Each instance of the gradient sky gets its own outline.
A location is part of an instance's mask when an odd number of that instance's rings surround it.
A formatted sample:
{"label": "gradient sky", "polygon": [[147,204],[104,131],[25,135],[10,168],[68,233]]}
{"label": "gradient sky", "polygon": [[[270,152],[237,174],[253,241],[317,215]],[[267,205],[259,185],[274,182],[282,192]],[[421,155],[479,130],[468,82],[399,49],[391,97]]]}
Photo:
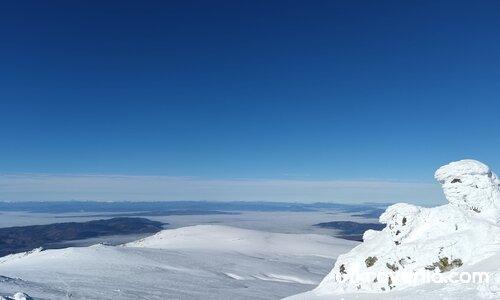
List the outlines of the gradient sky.
{"label": "gradient sky", "polygon": [[[38,1],[4,1],[0,7],[0,200],[86,199],[91,200],[180,200],[185,199],[329,201],[346,202],[381,201],[441,202],[442,196],[432,177],[435,169],[449,161],[473,157],[500,171],[500,1],[347,1]],[[150,179],[163,189],[150,198],[145,196]],[[118,192],[123,183],[134,190],[126,194]],[[175,194],[167,187],[172,181],[178,185]],[[241,180],[258,184],[241,187]],[[159,183],[151,178],[160,178],[170,183]],[[106,183],[116,188],[102,191]],[[109,184],[117,178],[128,179]],[[322,190],[320,197],[310,195]]]}

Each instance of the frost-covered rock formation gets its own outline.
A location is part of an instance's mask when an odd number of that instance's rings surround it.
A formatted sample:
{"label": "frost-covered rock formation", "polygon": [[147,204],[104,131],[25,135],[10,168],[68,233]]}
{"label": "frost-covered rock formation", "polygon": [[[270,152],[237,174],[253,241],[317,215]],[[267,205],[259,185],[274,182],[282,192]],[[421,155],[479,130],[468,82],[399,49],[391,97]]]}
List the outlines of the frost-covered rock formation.
{"label": "frost-covered rock formation", "polygon": [[[472,160],[463,160],[451,163],[438,169],[434,177],[441,183],[449,204],[432,208],[426,208],[403,203],[390,206],[380,217],[380,222],[388,225],[381,231],[368,230],[364,235],[364,242],[346,254],[340,256],[331,272],[313,292],[316,296],[354,292],[385,292],[406,287],[420,285],[426,280],[418,275],[431,275],[460,270],[462,266],[474,264],[500,253],[500,191],[497,176],[483,163]],[[499,279],[500,271],[492,276]]]}
{"label": "frost-covered rock formation", "polygon": [[435,174],[435,177],[441,184],[447,199],[453,205],[468,210],[472,210],[497,223],[500,219],[500,181],[494,173],[483,163],[473,160],[461,160],[463,161],[453,162],[438,169]]}

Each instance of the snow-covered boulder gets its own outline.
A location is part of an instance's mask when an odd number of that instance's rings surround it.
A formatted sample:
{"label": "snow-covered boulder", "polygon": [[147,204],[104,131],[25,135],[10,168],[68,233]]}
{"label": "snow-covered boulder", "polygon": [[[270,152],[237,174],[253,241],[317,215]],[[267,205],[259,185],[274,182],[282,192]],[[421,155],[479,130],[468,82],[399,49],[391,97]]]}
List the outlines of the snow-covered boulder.
{"label": "snow-covered boulder", "polygon": [[438,170],[435,177],[443,186],[444,192],[450,203],[438,207],[428,208],[402,203],[390,206],[380,217],[380,222],[388,225],[381,231],[368,230],[364,235],[364,242],[338,258],[332,271],[313,292],[317,295],[340,294],[359,291],[368,292],[383,292],[422,284],[429,277],[417,277],[423,275],[439,274],[459,270],[462,266],[478,263],[500,252],[500,227],[498,223],[500,195],[497,176],[485,165],[475,160],[463,160],[446,165]]}
{"label": "snow-covered boulder", "polygon": [[462,161],[453,162],[438,169],[435,174],[435,177],[440,183],[447,199],[451,204],[464,209],[473,211],[486,217],[498,222],[500,219],[500,182],[495,173],[493,173],[487,165],[475,160],[460,160]]}

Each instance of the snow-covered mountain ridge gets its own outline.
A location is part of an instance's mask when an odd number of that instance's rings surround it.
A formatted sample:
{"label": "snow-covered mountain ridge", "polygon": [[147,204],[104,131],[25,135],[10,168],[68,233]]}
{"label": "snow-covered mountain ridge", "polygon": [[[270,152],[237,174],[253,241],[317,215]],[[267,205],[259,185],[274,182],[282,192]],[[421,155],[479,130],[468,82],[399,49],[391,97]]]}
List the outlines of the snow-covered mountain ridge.
{"label": "snow-covered mountain ridge", "polygon": [[[495,174],[483,163],[473,160],[462,160],[443,166],[436,171],[435,177],[439,182],[449,203],[438,207],[426,208],[403,203],[390,206],[380,217],[380,223],[388,224],[381,232],[370,230],[363,235],[364,242],[345,254],[339,256],[333,269],[313,291],[290,298],[293,299],[370,299],[374,297],[373,293],[378,293],[377,299],[471,299],[475,298],[500,299],[500,182]],[[460,272],[484,272],[488,277],[482,283],[447,282],[429,283],[416,275],[425,274],[439,278],[436,274],[453,274]],[[415,276],[417,280],[399,280],[405,276]]]}

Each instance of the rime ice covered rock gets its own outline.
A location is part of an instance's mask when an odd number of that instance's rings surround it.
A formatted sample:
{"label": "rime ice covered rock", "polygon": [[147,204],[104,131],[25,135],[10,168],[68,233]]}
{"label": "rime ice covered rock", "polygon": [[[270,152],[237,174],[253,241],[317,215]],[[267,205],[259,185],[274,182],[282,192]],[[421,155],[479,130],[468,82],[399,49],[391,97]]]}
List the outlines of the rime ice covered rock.
{"label": "rime ice covered rock", "polygon": [[495,173],[493,173],[487,165],[475,160],[460,160],[462,161],[453,162],[438,169],[435,174],[435,177],[440,183],[447,199],[452,205],[481,214],[481,215],[494,221],[500,221],[500,182]]}
{"label": "rime ice covered rock", "polygon": [[389,207],[386,210],[380,217],[380,221],[382,224],[386,224],[393,241],[397,244],[400,244],[403,239],[407,237],[410,233],[414,223],[420,213],[422,209],[420,207],[404,203],[399,203],[401,204],[396,204]]}
{"label": "rime ice covered rock", "polygon": [[[471,160],[464,160],[441,167],[436,173],[436,178],[443,186],[444,192],[450,203],[438,207],[428,208],[402,203],[390,206],[380,217],[380,222],[388,225],[381,231],[368,230],[363,236],[364,242],[338,258],[333,269],[313,292],[317,295],[338,294],[357,291],[370,292],[383,292],[423,284],[419,282],[403,282],[399,279],[408,274],[430,274],[445,273],[467,265],[476,264],[500,252],[500,227],[497,222],[499,199],[498,180],[495,174],[484,164]],[[383,274],[382,278],[376,274]]]}

